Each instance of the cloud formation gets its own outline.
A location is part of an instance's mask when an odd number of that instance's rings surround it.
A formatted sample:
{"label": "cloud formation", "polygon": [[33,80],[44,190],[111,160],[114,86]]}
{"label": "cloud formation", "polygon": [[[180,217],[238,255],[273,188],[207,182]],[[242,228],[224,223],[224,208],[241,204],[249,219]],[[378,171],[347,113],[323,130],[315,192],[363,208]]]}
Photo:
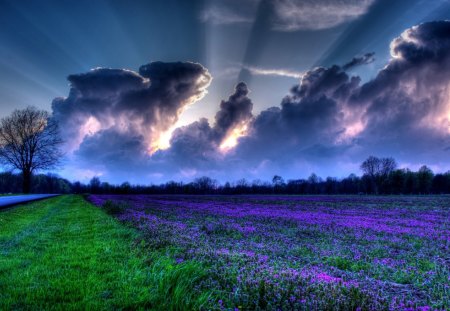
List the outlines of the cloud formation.
{"label": "cloud formation", "polygon": [[52,104],[54,116],[63,126],[63,136],[70,141],[70,150],[76,150],[85,137],[107,130],[113,130],[120,133],[128,133],[133,136],[142,136],[149,149],[156,142],[161,134],[175,124],[184,108],[203,97],[211,80],[211,76],[205,68],[199,64],[191,63],[170,63],[154,62],[147,65],[141,66],[138,73],[132,71],[120,69],[97,68],[86,73],[68,76],[71,87],[68,98],[56,98]]}
{"label": "cloud formation", "polygon": [[383,145],[386,150],[407,154],[414,151],[416,157],[429,153],[444,156],[439,150],[443,150],[442,144],[448,144],[450,137],[450,71],[450,21],[437,21],[422,24],[406,30],[391,43],[391,51],[392,59],[379,73],[375,79],[367,83],[354,93],[350,99],[352,105],[366,105],[366,126],[362,137],[367,144]]}
{"label": "cloud formation", "polygon": [[[98,165],[117,178],[130,179],[130,174],[142,182],[152,174],[157,174],[165,181],[171,179],[186,179],[206,175],[221,179],[268,178],[274,174],[281,174],[288,178],[308,175],[313,171],[322,175],[339,173],[338,166],[356,169],[368,155],[393,156],[401,163],[420,164],[433,160],[437,166],[449,167],[450,125],[450,21],[440,21],[421,24],[406,30],[391,43],[391,59],[373,80],[363,83],[359,77],[350,75],[347,71],[373,61],[373,53],[354,58],[344,66],[318,67],[305,72],[278,106],[269,108],[254,116],[252,112],[253,104],[249,97],[249,91],[245,83],[238,83],[229,99],[221,102],[212,125],[204,118],[175,130],[170,140],[170,148],[149,155],[149,150],[160,134],[174,125],[184,107],[202,97],[211,79],[208,71],[199,64],[187,63],[153,63],[141,67],[138,73],[126,70],[96,69],[85,74],[70,76],[71,90],[67,99],[55,99],[53,104],[54,116],[61,122],[66,138],[74,138],[75,154],[89,168]],[[113,172],[121,169],[126,171],[121,177]]]}
{"label": "cloud formation", "polygon": [[374,58],[375,53],[371,52],[372,53],[367,53],[362,56],[358,57],[354,57],[351,61],[342,66],[342,69],[346,71],[347,70],[349,70],[359,66],[369,64],[375,61],[375,56]]}
{"label": "cloud formation", "polygon": [[248,70],[251,74],[255,75],[270,76],[276,76],[294,78],[299,79],[305,73],[296,71],[283,69],[269,69],[251,66],[245,65],[244,69]]}
{"label": "cloud formation", "polygon": [[[171,147],[167,150],[162,151],[157,154],[157,158],[162,161],[169,163],[176,169],[189,170],[202,170],[222,167],[223,163],[219,163],[225,160],[226,155],[224,153],[226,148],[231,147],[238,143],[239,136],[244,135],[246,127],[250,124],[253,119],[252,109],[254,105],[248,96],[249,91],[246,84],[242,82],[236,85],[234,93],[227,100],[220,103],[220,108],[215,117],[215,122],[213,126],[210,125],[207,119],[203,118],[189,125],[179,128],[175,130],[170,141]],[[229,146],[223,146],[223,142],[228,142],[232,140]]]}
{"label": "cloud formation", "polygon": [[351,77],[338,66],[334,66],[330,68],[316,68],[304,74],[299,84],[293,87],[290,94],[283,99],[280,107],[272,107],[260,113],[253,123],[249,135],[241,140],[240,144],[237,148],[237,153],[242,158],[254,161],[253,165],[258,165],[258,162],[268,161],[276,163],[282,167],[290,166],[295,159],[303,158],[305,152],[320,145],[333,148],[346,133],[346,122],[350,122],[350,117],[345,113],[346,107],[346,98],[359,86],[360,78]]}
{"label": "cloud formation", "polygon": [[267,1],[267,10],[269,10],[271,28],[278,31],[288,32],[304,30],[319,30],[332,28],[354,20],[366,14],[375,0],[342,0],[338,1],[332,0],[245,0],[238,1],[224,0],[215,0],[208,8],[203,11],[200,17],[201,21],[211,23],[217,25],[232,25],[253,23],[255,20],[255,10],[262,1]]}
{"label": "cloud formation", "polygon": [[286,31],[309,30],[320,30],[334,27],[353,20],[365,14],[375,0],[343,0],[339,1],[329,0],[277,0],[274,4],[275,13],[274,26],[275,30]]}
{"label": "cloud formation", "polygon": [[253,22],[253,18],[233,11],[231,9],[224,7],[210,7],[202,12],[200,17],[201,21],[211,23],[215,25],[222,25],[239,24],[243,23],[244,24]]}
{"label": "cloud formation", "polygon": [[234,130],[243,128],[247,125],[253,117],[252,113],[253,105],[252,101],[248,97],[249,90],[244,82],[241,82],[236,85],[234,94],[231,95],[227,101],[222,101],[220,104],[220,110],[216,113],[215,120],[214,131],[218,141],[222,141],[231,135]]}
{"label": "cloud formation", "polygon": [[444,148],[450,143],[450,22],[442,21],[422,24],[408,29],[392,42],[391,47],[392,58],[374,79],[362,85],[359,77],[351,76],[345,72],[355,66],[371,62],[374,54],[367,54],[359,58],[355,58],[346,65],[312,69],[303,75],[299,84],[293,87],[290,95],[283,99],[281,106],[268,109],[257,116],[248,137],[242,140],[237,152],[241,158],[252,159],[256,161],[276,163],[285,169],[299,159],[302,163],[306,159],[313,163],[320,163],[320,158],[326,158],[329,162],[345,159],[362,159],[371,154],[392,155],[407,163],[425,162],[432,158],[436,161],[448,165],[448,152]]}
{"label": "cloud formation", "polygon": [[235,25],[233,24],[243,25],[250,24],[254,22],[255,16],[254,16],[259,0],[213,0],[208,2],[205,9],[201,13],[199,17],[202,22],[209,23],[213,25]]}
{"label": "cloud formation", "polygon": [[92,166],[97,164],[113,168],[120,163],[130,165],[134,162],[138,163],[147,158],[149,153],[154,151],[158,146],[160,136],[174,125],[185,107],[202,98],[211,80],[211,76],[205,68],[199,64],[186,62],[166,63],[154,62],[140,67],[139,73],[128,70],[119,69],[97,68],[86,73],[68,76],[71,87],[68,98],[57,98],[52,102],[53,116],[61,125],[63,138],[68,142],[67,148],[69,153],[74,152],[80,160],[84,160]]}

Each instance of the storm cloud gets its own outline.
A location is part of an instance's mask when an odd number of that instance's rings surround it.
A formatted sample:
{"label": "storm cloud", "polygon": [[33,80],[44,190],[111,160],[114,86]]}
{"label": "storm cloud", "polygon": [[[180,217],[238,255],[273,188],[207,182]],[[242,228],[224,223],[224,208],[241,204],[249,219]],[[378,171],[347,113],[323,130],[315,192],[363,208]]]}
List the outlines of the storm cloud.
{"label": "storm cloud", "polygon": [[160,137],[167,130],[176,123],[184,108],[203,97],[211,80],[211,76],[205,68],[199,64],[186,62],[166,63],[154,62],[140,67],[139,72],[121,69],[98,68],[82,74],[72,75],[68,77],[71,87],[68,98],[56,98],[52,104],[54,118],[61,124],[63,138],[67,143],[67,150],[77,156],[77,161],[84,162],[92,167],[99,166],[112,170],[127,166],[140,165],[148,160],[148,155],[157,149]]}
{"label": "storm cloud", "polygon": [[186,179],[206,175],[221,179],[267,178],[274,174],[285,174],[288,178],[312,173],[333,175],[338,166],[354,170],[368,155],[393,156],[401,163],[422,164],[433,158],[436,165],[449,168],[450,122],[450,21],[425,23],[408,29],[391,42],[391,59],[378,73],[375,78],[365,83],[357,76],[353,76],[347,72],[356,66],[364,65],[373,61],[373,52],[354,58],[342,66],[318,67],[305,72],[278,106],[264,110],[255,116],[247,85],[242,82],[237,84],[232,95],[221,102],[212,124],[205,118],[173,130],[169,148],[157,148],[159,135],[174,125],[185,107],[203,97],[211,78],[207,70],[197,63],[152,63],[141,67],[138,73],[126,70],[96,69],[84,74],[70,76],[71,88],[68,98],[55,100],[53,104],[54,116],[62,123],[65,136],[72,139],[74,154],[88,166],[97,164],[108,172],[124,168],[134,176],[149,176],[156,173],[164,181],[171,179]]}
{"label": "storm cloud", "polygon": [[254,159],[263,163],[269,161],[285,169],[297,161],[303,164],[310,154],[311,166],[320,162],[321,158],[325,158],[328,163],[335,163],[344,159],[358,161],[371,154],[395,155],[402,163],[422,163],[433,156],[436,162],[448,166],[448,151],[443,150],[450,142],[450,87],[450,21],[425,23],[408,29],[392,42],[391,47],[392,58],[373,80],[362,85],[359,77],[349,75],[346,71],[354,66],[369,63],[374,55],[368,53],[361,58],[355,58],[344,66],[334,66],[327,68],[315,68],[305,73],[298,84],[291,89],[291,94],[282,100],[281,106],[268,109],[257,116],[251,131],[251,135],[242,140],[238,148],[241,158]]}
{"label": "storm cloud", "polygon": [[[169,163],[172,168],[185,170],[200,171],[203,169],[218,169],[222,168],[227,156],[224,152],[228,148],[238,143],[239,136],[244,135],[247,126],[249,126],[253,119],[252,109],[254,105],[248,96],[249,91],[245,83],[241,82],[235,86],[234,92],[227,100],[223,100],[220,104],[220,108],[215,117],[215,122],[213,126],[210,125],[207,119],[203,118],[189,125],[179,128],[175,130],[170,141],[171,147],[167,150],[162,151],[156,155],[156,158]],[[229,146],[223,144],[231,139],[233,140]]]}
{"label": "storm cloud", "polygon": [[[338,66],[327,68],[316,68],[305,73],[299,84],[292,88],[290,94],[282,100],[280,107],[273,107],[261,112],[255,119],[247,137],[243,138],[236,151],[239,157],[247,159],[255,168],[263,163],[274,163],[281,171],[292,165],[298,160],[303,161],[306,154],[310,154],[312,149],[323,146],[330,150],[343,143],[343,139],[347,133],[346,124],[351,124],[352,117],[346,113],[347,107],[346,100],[354,90],[359,87],[360,79],[356,77],[351,77]],[[335,150],[342,151],[340,147]]]}
{"label": "storm cloud", "polygon": [[85,137],[89,136],[107,129],[129,134],[134,137],[138,135],[144,139],[148,147],[158,139],[160,134],[170,128],[177,120],[184,108],[203,97],[212,78],[206,69],[199,64],[191,63],[170,63],[154,62],[147,65],[141,66],[138,73],[129,70],[119,69],[98,68],[82,74],[72,75],[68,77],[71,87],[68,98],[56,98],[52,104],[54,117],[63,125],[63,137],[70,142],[69,150],[76,150]]}
{"label": "storm cloud", "polygon": [[450,50],[450,21],[436,21],[422,24],[406,30],[391,43],[391,51],[392,59],[379,73],[375,79],[365,84],[352,95],[350,102],[354,105],[367,105],[365,116],[365,127],[362,136],[364,148],[370,145],[383,146],[385,152],[397,153],[405,157],[413,152],[415,158],[419,159],[427,153],[433,154],[437,162],[449,157],[447,153],[443,153],[443,145],[447,145],[450,140]]}

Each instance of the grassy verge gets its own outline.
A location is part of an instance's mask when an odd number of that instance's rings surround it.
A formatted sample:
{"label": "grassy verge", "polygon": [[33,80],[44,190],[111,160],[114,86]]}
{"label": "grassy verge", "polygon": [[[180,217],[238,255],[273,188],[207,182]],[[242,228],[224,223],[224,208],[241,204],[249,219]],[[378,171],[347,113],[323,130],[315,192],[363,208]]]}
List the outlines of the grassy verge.
{"label": "grassy verge", "polygon": [[0,309],[47,309],[73,310],[86,309],[156,309],[175,310],[198,309],[208,301],[209,292],[193,292],[194,282],[205,275],[204,268],[193,262],[176,263],[163,255],[152,254],[135,243],[139,234],[133,229],[125,227],[99,209],[86,202],[79,196],[63,196],[29,204],[0,213]]}

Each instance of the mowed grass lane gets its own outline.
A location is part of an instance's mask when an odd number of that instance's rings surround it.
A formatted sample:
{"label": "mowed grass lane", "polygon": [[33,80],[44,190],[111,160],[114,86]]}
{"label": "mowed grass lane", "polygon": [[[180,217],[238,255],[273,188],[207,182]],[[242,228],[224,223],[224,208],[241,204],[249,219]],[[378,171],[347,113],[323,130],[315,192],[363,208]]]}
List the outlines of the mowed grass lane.
{"label": "mowed grass lane", "polygon": [[178,265],[162,254],[150,253],[138,244],[139,236],[136,230],[124,226],[101,210],[88,203],[80,196],[61,196],[0,212],[0,309],[61,309],[68,310],[91,309],[172,309],[199,308],[210,298],[210,293],[206,292],[193,294],[190,290],[195,286],[194,282],[205,274],[201,267],[194,262],[188,262]]}

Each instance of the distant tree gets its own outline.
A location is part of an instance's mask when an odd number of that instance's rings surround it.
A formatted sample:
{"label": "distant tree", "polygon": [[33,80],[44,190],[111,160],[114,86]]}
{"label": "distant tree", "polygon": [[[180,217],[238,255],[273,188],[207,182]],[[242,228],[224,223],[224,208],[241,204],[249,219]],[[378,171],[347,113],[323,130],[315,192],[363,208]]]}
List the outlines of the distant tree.
{"label": "distant tree", "polygon": [[314,173],[312,173],[308,178],[308,182],[313,183],[311,184],[316,184],[320,182],[321,182],[321,178]]}
{"label": "distant tree", "polygon": [[237,180],[235,186],[235,192],[238,193],[243,193],[247,192],[247,191],[249,187],[249,182],[244,178]]}
{"label": "distant tree", "polygon": [[301,194],[305,192],[305,188],[306,180],[302,179],[291,179],[293,180],[288,180],[287,185],[287,189],[288,193],[293,194]]}
{"label": "distant tree", "polygon": [[197,191],[198,191],[201,193],[207,193],[213,191],[217,186],[217,181],[206,176],[204,176],[202,177],[196,178],[193,183]]}
{"label": "distant tree", "polygon": [[275,175],[272,179],[272,184],[275,186],[279,186],[283,184],[284,183],[284,179],[280,176],[279,175]]}
{"label": "distant tree", "polygon": [[123,194],[130,194],[131,192],[132,187],[130,183],[128,182],[123,182],[120,186],[120,193]]}
{"label": "distant tree", "polygon": [[376,178],[377,174],[379,174],[381,165],[381,162],[379,158],[372,156],[371,156],[365,160],[361,165],[360,167],[364,174],[374,179]]}
{"label": "distant tree", "polygon": [[338,192],[337,189],[338,182],[336,178],[332,177],[328,177],[326,178],[325,187],[325,193],[328,194],[335,194]]}
{"label": "distant tree", "polygon": [[16,175],[11,172],[2,172],[4,173],[0,173],[0,193],[9,193],[20,192],[22,188],[22,185]]}
{"label": "distant tree", "polygon": [[72,185],[72,192],[77,194],[82,193],[84,189],[83,190],[84,186],[83,186],[80,181],[75,181]]}
{"label": "distant tree", "polygon": [[397,169],[392,172],[389,176],[389,181],[390,193],[394,194],[398,194],[405,193],[406,172],[404,169]]}
{"label": "distant tree", "polygon": [[170,181],[165,184],[165,189],[168,193],[173,194],[175,194],[179,192],[179,188],[180,190],[183,186],[183,184],[182,183],[178,183],[174,181]]}
{"label": "distant tree", "polygon": [[425,165],[423,165],[419,170],[417,173],[417,178],[418,182],[419,192],[423,194],[429,194],[431,191],[434,175],[433,171]]}
{"label": "distant tree", "polygon": [[272,182],[274,189],[274,191],[277,193],[281,193],[283,190],[283,188],[285,185],[284,179],[280,176],[276,175],[272,178]]}
{"label": "distant tree", "polygon": [[232,192],[232,188],[230,183],[228,182],[226,182],[223,188],[224,194],[231,194]]}
{"label": "distant tree", "polygon": [[418,181],[417,174],[408,169],[406,169],[405,174],[405,193],[408,194],[418,193]]}
{"label": "distant tree", "polygon": [[360,178],[356,176],[356,175],[352,173],[348,177],[343,179],[340,183],[340,193],[351,194],[355,194],[359,193]]}
{"label": "distant tree", "polygon": [[23,180],[22,189],[23,193],[29,193],[31,189],[31,181],[33,173],[40,170],[45,170],[53,168],[58,164],[62,154],[59,147],[62,143],[59,133],[59,129],[57,123],[52,120],[48,112],[34,107],[29,107],[22,110],[16,110],[9,116],[0,120],[0,160],[2,164],[13,169],[21,172]]}
{"label": "distant tree", "polygon": [[[260,179],[256,179],[252,181],[251,186],[251,192],[256,194],[259,193],[264,193],[266,190],[266,186],[264,182]],[[269,187],[271,187],[270,185]]]}
{"label": "distant tree", "polygon": [[111,193],[112,188],[110,184],[107,182],[101,182],[100,187],[102,193]]}
{"label": "distant tree", "polygon": [[306,191],[309,193],[315,194],[319,193],[319,183],[323,182],[322,181],[322,179],[314,173],[312,173],[308,178],[308,183],[309,189]]}
{"label": "distant tree", "polygon": [[387,184],[389,175],[391,173],[395,170],[397,166],[396,161],[392,158],[379,158],[371,156],[362,163],[360,167],[366,177],[365,180],[370,182],[374,193],[378,194],[378,193],[382,187],[387,188]]}
{"label": "distant tree", "polygon": [[433,179],[433,183],[432,188],[434,193],[441,194],[446,193],[450,193],[450,172],[448,172],[444,174],[436,174]]}
{"label": "distant tree", "polygon": [[387,178],[390,173],[391,173],[396,169],[397,165],[396,161],[392,158],[391,157],[387,158],[381,158],[380,160],[381,164],[380,171],[380,175],[385,178]]}
{"label": "distant tree", "polygon": [[90,180],[89,184],[90,192],[96,194],[100,193],[101,187],[101,182],[99,177],[95,176]]}

